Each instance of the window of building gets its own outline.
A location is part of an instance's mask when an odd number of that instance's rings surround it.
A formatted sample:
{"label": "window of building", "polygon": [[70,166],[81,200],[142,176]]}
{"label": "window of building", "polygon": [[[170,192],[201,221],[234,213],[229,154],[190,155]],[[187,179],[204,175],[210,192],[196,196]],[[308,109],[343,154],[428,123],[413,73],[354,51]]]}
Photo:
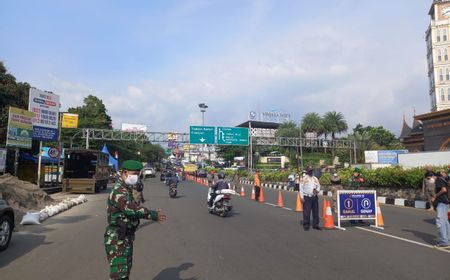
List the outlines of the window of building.
{"label": "window of building", "polygon": [[441,41],[441,34],[440,30],[437,30],[436,33],[437,34],[436,37],[436,41],[439,42]]}
{"label": "window of building", "polygon": [[439,80],[442,81],[443,81],[443,73],[442,69],[439,69]]}
{"label": "window of building", "polygon": [[438,49],[438,62],[441,62],[442,60],[442,53],[441,49]]}
{"label": "window of building", "polygon": [[448,50],[446,47],[444,50],[444,60],[447,61],[448,61]]}
{"label": "window of building", "polygon": [[448,88],[447,91],[447,101],[450,101],[450,88]]}
{"label": "window of building", "polygon": [[447,41],[447,29],[444,29],[443,32],[443,41]]}
{"label": "window of building", "polygon": [[441,101],[445,101],[445,98],[444,89],[440,89]]}
{"label": "window of building", "polygon": [[450,80],[450,77],[449,68],[446,68],[446,79],[447,81]]}

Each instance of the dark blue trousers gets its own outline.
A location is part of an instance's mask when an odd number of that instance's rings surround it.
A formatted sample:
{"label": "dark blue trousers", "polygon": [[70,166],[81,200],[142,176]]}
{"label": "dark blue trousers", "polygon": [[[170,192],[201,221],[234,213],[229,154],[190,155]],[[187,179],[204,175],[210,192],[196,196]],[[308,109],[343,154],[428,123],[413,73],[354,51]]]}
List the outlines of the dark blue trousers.
{"label": "dark blue trousers", "polygon": [[316,196],[310,197],[304,196],[303,215],[303,227],[308,228],[310,227],[310,219],[311,213],[312,211],[313,219],[313,227],[318,227],[319,225],[319,208],[318,197]]}

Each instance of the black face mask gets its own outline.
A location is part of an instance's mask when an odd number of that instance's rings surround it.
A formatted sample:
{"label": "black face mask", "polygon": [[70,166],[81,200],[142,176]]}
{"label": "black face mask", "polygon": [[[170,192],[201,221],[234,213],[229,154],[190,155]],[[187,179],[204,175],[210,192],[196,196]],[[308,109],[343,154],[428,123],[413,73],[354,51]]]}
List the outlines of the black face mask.
{"label": "black face mask", "polygon": [[307,175],[312,176],[313,175],[313,171],[309,171],[308,170]]}

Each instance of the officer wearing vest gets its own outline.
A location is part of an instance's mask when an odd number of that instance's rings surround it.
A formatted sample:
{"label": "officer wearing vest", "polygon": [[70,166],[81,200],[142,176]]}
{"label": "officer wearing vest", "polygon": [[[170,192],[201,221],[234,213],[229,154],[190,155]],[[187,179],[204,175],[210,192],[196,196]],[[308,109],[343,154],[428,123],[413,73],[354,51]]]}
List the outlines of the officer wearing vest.
{"label": "officer wearing vest", "polygon": [[305,231],[308,231],[310,227],[310,217],[312,211],[313,219],[313,229],[320,230],[319,223],[319,216],[318,195],[320,188],[319,180],[313,175],[313,167],[308,167],[306,174],[300,181],[300,195],[304,205],[303,208],[303,227]]}
{"label": "officer wearing vest", "polygon": [[166,220],[166,216],[159,211],[150,210],[139,205],[133,198],[133,188],[138,181],[139,171],[144,167],[139,161],[129,160],[123,163],[121,176],[114,186],[109,196],[107,203],[107,220],[108,224],[104,236],[104,243],[108,261],[110,266],[110,279],[129,279],[132,264],[133,244],[135,236],[135,232],[139,224],[139,219],[147,219],[162,222]]}

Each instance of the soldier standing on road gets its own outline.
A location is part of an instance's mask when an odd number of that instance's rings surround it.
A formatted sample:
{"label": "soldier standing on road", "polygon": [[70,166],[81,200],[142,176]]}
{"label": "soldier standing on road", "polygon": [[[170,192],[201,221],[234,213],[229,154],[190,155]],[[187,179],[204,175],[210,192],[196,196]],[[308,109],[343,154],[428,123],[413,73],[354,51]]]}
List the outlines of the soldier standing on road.
{"label": "soldier standing on road", "polygon": [[238,171],[235,171],[235,172],[232,179],[233,185],[233,190],[235,191],[239,191],[239,188],[240,180]]}
{"label": "soldier standing on road", "polygon": [[259,170],[256,170],[254,177],[254,181],[255,197],[255,201],[259,201],[259,199],[261,188],[261,184],[259,176]]}
{"label": "soldier standing on road", "polygon": [[143,167],[139,161],[129,160],[124,162],[121,176],[111,191],[107,203],[107,220],[108,224],[104,236],[104,243],[108,261],[110,266],[110,279],[129,279],[132,264],[133,244],[135,236],[135,232],[139,224],[139,219],[147,219],[162,222],[166,220],[166,216],[159,211],[150,210],[137,204],[133,198],[132,188],[139,181],[139,172]]}
{"label": "soldier standing on road", "polygon": [[435,180],[436,178],[432,170],[427,170],[425,174],[425,175],[422,186],[422,193],[423,197],[429,204],[430,208],[427,210],[432,211],[433,211],[432,202],[431,200],[435,193]]}
{"label": "soldier standing on road", "polygon": [[313,174],[313,168],[308,166],[306,175],[301,179],[300,184],[300,195],[303,202],[303,227],[305,231],[308,231],[310,227],[310,217],[312,211],[313,219],[313,229],[320,230],[319,223],[319,213],[318,198],[318,194],[320,190],[320,185],[319,181]]}
{"label": "soldier standing on road", "polygon": [[[351,189],[354,190],[363,190],[364,188],[365,180],[362,175],[361,172],[362,172],[360,168],[356,167],[355,167],[351,178],[349,184]],[[363,220],[359,220],[355,221],[356,220],[351,220],[350,223],[355,224],[357,223],[364,224],[364,222]]]}

